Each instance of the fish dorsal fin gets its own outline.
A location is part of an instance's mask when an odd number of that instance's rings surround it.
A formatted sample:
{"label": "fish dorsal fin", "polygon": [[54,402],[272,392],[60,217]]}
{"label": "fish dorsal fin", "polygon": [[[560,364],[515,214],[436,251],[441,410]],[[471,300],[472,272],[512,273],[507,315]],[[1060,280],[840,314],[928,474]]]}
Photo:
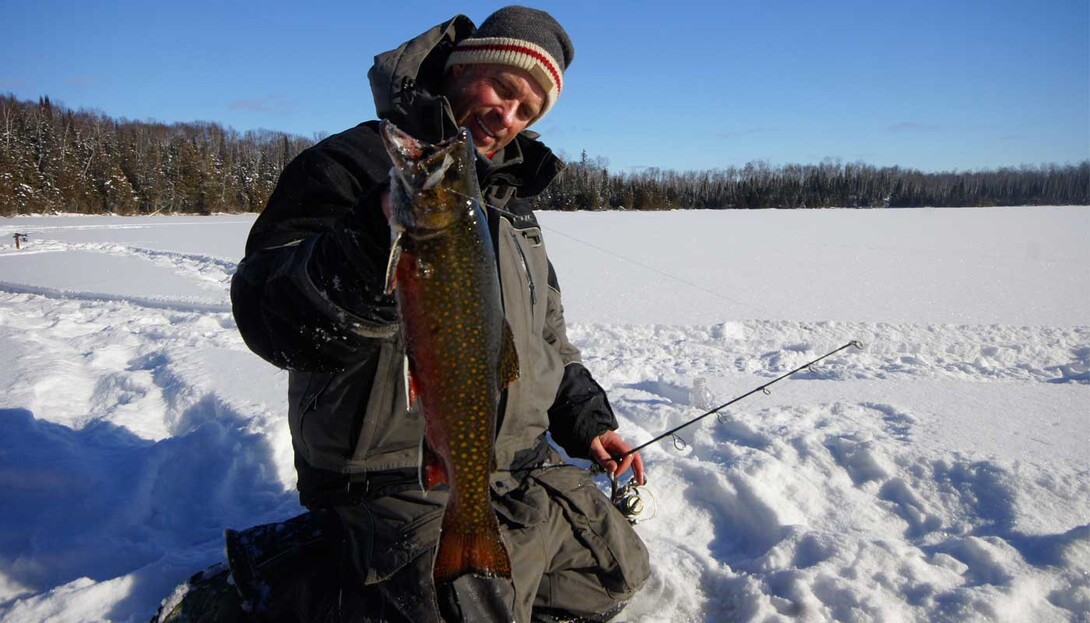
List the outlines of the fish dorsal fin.
{"label": "fish dorsal fin", "polygon": [[508,323],[504,320],[502,334],[500,355],[498,365],[498,378],[500,382],[500,386],[506,388],[518,379],[520,374],[520,367],[519,360],[513,337],[512,331]]}

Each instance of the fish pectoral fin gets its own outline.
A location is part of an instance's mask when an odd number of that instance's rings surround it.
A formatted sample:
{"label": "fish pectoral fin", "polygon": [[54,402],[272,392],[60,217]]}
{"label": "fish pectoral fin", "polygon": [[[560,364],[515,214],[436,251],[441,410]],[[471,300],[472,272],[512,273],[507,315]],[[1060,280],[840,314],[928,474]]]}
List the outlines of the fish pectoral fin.
{"label": "fish pectoral fin", "polygon": [[402,245],[403,231],[398,231],[391,244],[391,250],[386,270],[385,281],[385,293],[388,295],[392,294],[396,286],[396,273],[402,251]]}
{"label": "fish pectoral fin", "polygon": [[426,438],[422,438],[421,443],[420,483],[423,491],[427,492],[433,490],[437,485],[450,483],[446,471],[439,457],[431,448],[428,444]]}
{"label": "fish pectoral fin", "polygon": [[407,410],[412,411],[416,404],[419,394],[414,378],[411,371],[411,365],[407,354],[403,359],[403,364],[402,371],[406,405]]}
{"label": "fish pectoral fin", "polygon": [[500,386],[506,388],[518,379],[520,374],[519,360],[512,331],[509,324],[505,320],[503,326],[501,348],[498,366],[498,378],[500,382]]}

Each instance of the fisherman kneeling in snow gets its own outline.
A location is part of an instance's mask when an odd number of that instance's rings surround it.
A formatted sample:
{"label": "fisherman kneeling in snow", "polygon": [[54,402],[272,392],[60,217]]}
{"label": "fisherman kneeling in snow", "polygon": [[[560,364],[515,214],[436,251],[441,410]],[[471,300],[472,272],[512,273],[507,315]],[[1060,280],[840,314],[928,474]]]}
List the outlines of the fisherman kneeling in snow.
{"label": "fisherman kneeling in snow", "polygon": [[649,577],[647,550],[627,521],[593,483],[587,471],[565,463],[546,435],[573,457],[595,460],[618,478],[631,467],[638,482],[645,476],[638,453],[615,462],[631,448],[615,431],[617,423],[606,397],[567,338],[559,287],[528,199],[544,191],[563,165],[526,127],[542,118],[557,100],[574,51],[568,35],[547,12],[508,6],[487,18],[478,29],[461,14],[376,58],[369,75],[378,113],[424,143],[438,143],[467,128],[477,149],[476,167],[499,277],[503,312],[518,358],[519,377],[502,392],[496,416],[493,469],[488,477],[491,500],[511,563],[511,578],[474,572],[435,586],[432,572],[448,490],[421,491],[419,480],[423,416],[406,402],[404,328],[385,281],[392,240],[388,222],[391,163],[374,120],[328,138],[304,152],[286,167],[266,208],[254,225],[231,289],[237,325],[251,350],[289,372],[289,416],[301,502],[311,511],[281,524],[228,532],[228,556],[235,592],[213,581],[197,582],[191,594],[162,614],[163,620],[436,621],[606,621],[616,615]]}

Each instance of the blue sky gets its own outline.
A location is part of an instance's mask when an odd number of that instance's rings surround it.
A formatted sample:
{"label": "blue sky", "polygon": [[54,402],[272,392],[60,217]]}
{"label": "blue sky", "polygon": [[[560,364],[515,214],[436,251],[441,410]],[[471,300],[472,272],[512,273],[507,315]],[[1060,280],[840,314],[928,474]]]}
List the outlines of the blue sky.
{"label": "blue sky", "polygon": [[[585,151],[608,160],[611,171],[633,171],[645,167],[686,170],[720,168],[760,160],[773,164],[816,163],[828,158],[933,170],[963,170],[1027,164],[1075,162],[1090,158],[1090,3],[1085,0],[927,0],[918,2],[750,0],[656,2],[583,0],[534,4],[552,12],[571,34],[577,52],[558,106],[535,127],[553,148],[572,159]],[[366,75],[374,56],[460,11],[479,22],[504,2],[451,3],[404,0],[393,2],[201,2],[0,0],[0,92],[30,100],[44,94],[70,107],[98,109],[111,116],[166,121],[216,121],[240,130],[264,128],[309,136],[337,132],[375,115]]]}

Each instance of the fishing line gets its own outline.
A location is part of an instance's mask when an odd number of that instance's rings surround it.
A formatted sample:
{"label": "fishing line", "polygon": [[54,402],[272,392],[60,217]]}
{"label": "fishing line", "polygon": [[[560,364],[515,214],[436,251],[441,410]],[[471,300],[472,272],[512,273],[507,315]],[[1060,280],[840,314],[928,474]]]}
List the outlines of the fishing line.
{"label": "fishing line", "polygon": [[[596,250],[609,256],[631,264],[669,279],[701,291],[715,298],[760,312],[768,312],[764,308],[732,298],[687,279],[643,263],[639,261],[616,253],[610,250],[590,242],[583,240],[565,232],[537,223],[538,227],[569,239],[577,243]],[[482,205],[499,213],[514,218],[519,218],[516,214],[481,200]],[[475,197],[454,191],[453,193],[471,200],[476,200]]]}
{"label": "fishing line", "polygon": [[759,307],[721,294],[706,287],[681,277],[672,274],[611,251],[600,246],[555,229],[538,224],[542,228],[621,260],[632,264],[670,279],[702,291],[716,298],[761,312],[768,311]]}
{"label": "fishing line", "polygon": [[[677,282],[701,291],[715,298],[747,308],[761,312],[768,311],[755,305],[729,297],[685,278],[662,270],[617,253],[596,244],[583,240],[565,232],[537,223],[543,229],[569,239],[577,243],[596,250],[611,257],[631,264]],[[493,206],[488,207],[506,215],[516,216],[512,213]]]}

